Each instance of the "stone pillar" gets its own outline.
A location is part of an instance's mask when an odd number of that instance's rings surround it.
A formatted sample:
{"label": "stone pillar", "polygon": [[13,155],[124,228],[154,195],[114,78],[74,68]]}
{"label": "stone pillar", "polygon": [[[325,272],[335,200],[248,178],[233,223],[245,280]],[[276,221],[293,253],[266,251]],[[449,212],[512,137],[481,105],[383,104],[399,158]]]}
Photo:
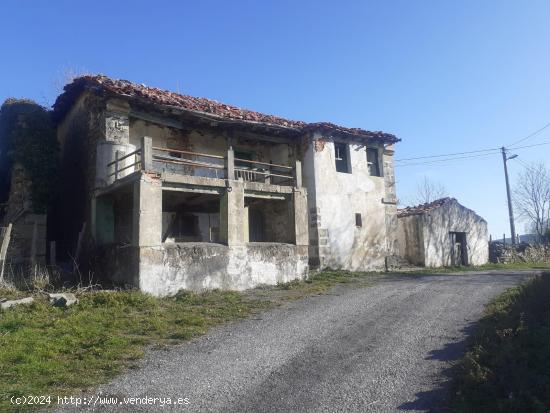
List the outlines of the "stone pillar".
{"label": "stone pillar", "polygon": [[141,137],[141,170],[146,171],[153,171],[153,167],[152,144],[152,137]]}
{"label": "stone pillar", "polygon": [[241,246],[245,244],[243,228],[245,224],[244,191],[244,182],[232,180],[228,180],[228,186],[221,198],[220,207],[220,241],[230,246]]}
{"label": "stone pillar", "polygon": [[162,187],[159,179],[149,177],[147,174],[141,174],[140,179],[135,182],[133,193],[134,197],[133,220],[133,229],[132,233],[134,246],[157,246],[161,244],[162,240]]}
{"label": "stone pillar", "polygon": [[307,196],[305,188],[298,188],[293,191],[293,203],[292,201],[294,212],[295,245],[307,246],[309,245],[307,201]]}
{"label": "stone pillar", "polygon": [[396,256],[400,255],[400,248],[398,240],[397,198],[395,188],[394,165],[393,157],[394,155],[393,144],[380,151],[382,152],[382,157],[383,173],[385,188],[385,194],[383,200],[385,207],[386,244],[386,252],[387,256]]}
{"label": "stone pillar", "polygon": [[226,161],[226,166],[225,164],[226,170],[226,175],[227,173],[226,179],[230,180],[234,180],[235,179],[234,160],[234,151],[232,147],[230,147],[227,152]]}
{"label": "stone pillar", "polygon": [[293,170],[294,178],[294,185],[297,189],[302,187],[302,168],[300,159],[295,161],[295,166]]}

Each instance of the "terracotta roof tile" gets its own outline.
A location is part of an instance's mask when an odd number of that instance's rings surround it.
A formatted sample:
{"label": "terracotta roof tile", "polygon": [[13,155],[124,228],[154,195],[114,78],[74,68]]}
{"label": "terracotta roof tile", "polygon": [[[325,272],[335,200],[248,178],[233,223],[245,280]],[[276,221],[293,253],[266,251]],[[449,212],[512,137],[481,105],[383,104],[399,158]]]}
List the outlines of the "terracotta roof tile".
{"label": "terracotta roof tile", "polygon": [[194,97],[180,94],[123,80],[112,79],[102,75],[89,75],[76,78],[64,87],[64,91],[57,99],[53,106],[55,119],[62,119],[83,90],[88,89],[102,91],[125,97],[146,100],[152,103],[200,113],[231,120],[261,123],[263,124],[294,129],[298,131],[310,131],[319,130],[341,135],[361,137],[367,139],[379,140],[388,143],[395,143],[399,141],[394,135],[382,132],[372,132],[357,128],[348,128],[327,122],[311,123],[291,120],[276,116],[261,113],[218,102],[210,99]]}
{"label": "terracotta roof tile", "polygon": [[434,201],[429,203],[421,204],[416,206],[408,207],[402,209],[398,209],[397,213],[398,217],[405,217],[415,215],[420,215],[438,208],[452,201],[456,201],[455,198],[446,197]]}

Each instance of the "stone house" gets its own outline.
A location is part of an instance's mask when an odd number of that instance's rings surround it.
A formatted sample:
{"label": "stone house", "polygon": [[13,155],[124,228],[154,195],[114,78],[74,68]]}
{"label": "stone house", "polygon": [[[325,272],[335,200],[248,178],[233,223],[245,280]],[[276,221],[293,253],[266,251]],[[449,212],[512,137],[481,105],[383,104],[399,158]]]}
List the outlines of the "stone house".
{"label": "stone house", "polygon": [[403,258],[415,265],[429,267],[457,266],[468,265],[482,265],[488,263],[489,253],[489,243],[487,222],[473,211],[463,206],[455,198],[443,198],[433,202],[398,210],[398,237],[400,250]]}
{"label": "stone house", "polygon": [[382,268],[387,257],[396,254],[397,226],[393,172],[393,144],[399,140],[390,134],[346,128],[328,123],[309,124],[242,109],[206,99],[191,97],[102,76],[83,76],[67,85],[54,104],[60,149],[62,185],[52,215],[58,252],[81,250],[79,259],[99,274],[105,274],[115,282],[134,286],[157,295],[170,295],[183,288],[197,290],[207,288],[242,289],[307,277],[309,268],[342,268],[352,270]]}

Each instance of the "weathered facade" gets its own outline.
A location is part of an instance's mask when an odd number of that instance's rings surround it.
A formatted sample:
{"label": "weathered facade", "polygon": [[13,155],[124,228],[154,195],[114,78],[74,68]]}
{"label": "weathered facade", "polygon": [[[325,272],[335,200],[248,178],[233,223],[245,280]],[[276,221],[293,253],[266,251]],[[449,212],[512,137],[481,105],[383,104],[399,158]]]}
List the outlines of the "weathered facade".
{"label": "weathered facade", "polygon": [[444,198],[433,202],[398,210],[398,235],[399,247],[403,258],[415,265],[430,267],[435,267],[469,265],[482,265],[488,262],[488,250],[489,244],[487,222],[473,211],[463,206],[455,198]]}
{"label": "weathered facade", "polygon": [[[85,76],[69,84],[54,106],[61,152],[61,173],[64,179],[55,211],[58,245],[71,252],[80,239],[82,255],[96,272],[104,273],[117,282],[134,286],[157,295],[170,295],[183,288],[197,290],[207,288],[242,289],[306,277],[311,264],[317,268],[365,269],[383,266],[385,258],[395,249],[396,220],[393,181],[392,144],[398,141],[393,135],[339,127],[331,124],[307,124],[244,110],[205,99],[194,98],[100,76]],[[349,171],[340,173],[335,150],[346,147]]]}
{"label": "weathered facade", "polygon": [[304,182],[308,190],[308,200],[310,224],[310,263],[321,268],[334,268],[354,271],[380,269],[385,268],[387,258],[396,255],[397,233],[396,203],[394,185],[392,140],[383,135],[373,136],[366,141],[336,128],[323,128],[313,133],[313,138],[308,144],[304,161]]}

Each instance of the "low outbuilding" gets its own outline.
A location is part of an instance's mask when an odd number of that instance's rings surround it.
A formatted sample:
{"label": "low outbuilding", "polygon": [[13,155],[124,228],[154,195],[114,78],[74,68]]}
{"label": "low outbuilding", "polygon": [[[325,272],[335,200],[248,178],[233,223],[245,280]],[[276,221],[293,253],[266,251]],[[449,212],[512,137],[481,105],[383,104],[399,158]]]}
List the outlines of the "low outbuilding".
{"label": "low outbuilding", "polygon": [[432,202],[398,210],[398,238],[400,253],[409,263],[420,266],[433,267],[471,265],[482,265],[488,262],[488,233],[487,222],[473,211],[460,204],[456,199],[447,197]]}

